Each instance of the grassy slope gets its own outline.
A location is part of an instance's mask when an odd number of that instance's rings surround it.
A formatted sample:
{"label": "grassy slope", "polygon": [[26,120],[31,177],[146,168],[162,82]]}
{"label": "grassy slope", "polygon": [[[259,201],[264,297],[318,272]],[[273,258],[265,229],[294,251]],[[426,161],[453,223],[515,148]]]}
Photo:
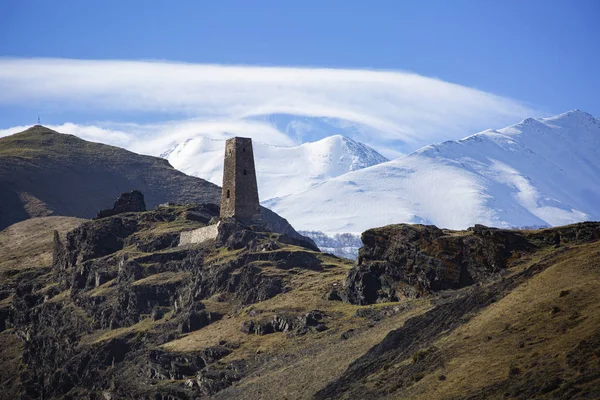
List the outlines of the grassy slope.
{"label": "grassy slope", "polygon": [[[508,295],[484,309],[459,328],[438,338],[434,343],[442,358],[442,367],[411,377],[416,381],[399,388],[394,368],[414,362],[411,356],[379,373],[369,376],[362,384],[376,388],[378,392],[389,392],[389,399],[442,399],[463,398],[469,395],[478,398],[504,398],[504,392],[518,396],[525,386],[560,390],[580,378],[579,367],[568,365],[568,355],[583,341],[600,332],[600,293],[597,289],[600,282],[600,242],[563,248],[547,247],[525,258],[517,259],[508,276],[515,275],[529,268],[547,268],[540,273],[524,280]],[[328,382],[341,375],[348,365],[381,340],[390,330],[398,328],[409,318],[423,314],[432,307],[428,300],[414,300],[409,310],[374,324],[353,315],[361,307],[325,301],[316,296],[299,297],[297,293],[287,293],[251,308],[269,310],[296,306],[304,310],[318,308],[336,316],[329,324],[331,329],[314,337],[288,338],[283,333],[245,339],[248,352],[260,351],[270,355],[260,371],[218,394],[214,398],[310,398]],[[166,346],[165,348],[193,350],[232,335],[239,341],[246,338],[236,330],[242,318],[224,320]],[[600,386],[598,378],[574,386],[591,389]],[[347,340],[340,339],[340,333],[352,327],[358,333]]]}
{"label": "grassy slope", "polygon": [[0,231],[0,253],[2,256],[0,259],[0,273],[10,270],[21,270],[25,269],[46,266],[50,266],[52,259],[53,231],[57,230],[63,235],[68,231],[73,229],[86,220],[78,218],[53,216],[54,217],[47,217],[35,218],[18,223]]}
{"label": "grassy slope", "polygon": [[[427,376],[413,387],[406,395],[416,399],[444,399],[463,396],[488,390],[490,395],[501,397],[503,388],[508,389],[521,378],[529,379],[534,383],[541,380],[542,386],[556,376],[566,381],[577,379],[578,371],[568,366],[567,354],[576,348],[580,342],[600,332],[600,255],[598,243],[576,246],[556,256],[547,269],[519,286],[504,298],[488,307],[470,321],[436,343],[445,358],[445,367]],[[584,385],[600,385],[599,379]],[[444,375],[447,380],[439,381],[439,375]],[[511,368],[514,376],[509,378]]]}
{"label": "grassy slope", "polygon": [[167,161],[159,158],[139,155],[116,147],[86,141],[71,135],[61,134],[41,126],[35,126],[23,132],[0,139],[0,230],[14,223],[28,218],[52,215],[67,215],[91,219],[99,209],[110,207],[120,193],[137,189],[143,191],[148,208],[169,201],[183,203],[219,202],[220,190],[217,186],[198,178],[188,176],[172,168]]}
{"label": "grassy slope", "polygon": [[33,218],[10,226],[0,232],[0,310],[9,307],[12,300],[12,294],[18,282],[40,274],[45,275],[50,279],[49,270],[52,260],[54,230],[58,231],[60,235],[64,237],[66,233],[86,221],[77,217],[51,217]]}
{"label": "grassy slope", "polygon": [[[518,285],[505,296],[473,315],[466,316],[465,322],[456,329],[437,336],[431,344],[403,358],[397,359],[355,382],[341,398],[353,398],[356,392],[369,394],[375,398],[404,399],[435,399],[574,398],[577,393],[588,393],[582,398],[594,398],[600,394],[600,292],[597,288],[600,283],[600,242],[555,248],[546,247],[531,255],[514,260],[514,265],[504,279],[514,278]],[[437,355],[429,359],[422,357],[429,351]],[[583,356],[572,356],[584,347]],[[413,373],[405,372],[414,365]],[[426,360],[417,361],[421,357]]]}

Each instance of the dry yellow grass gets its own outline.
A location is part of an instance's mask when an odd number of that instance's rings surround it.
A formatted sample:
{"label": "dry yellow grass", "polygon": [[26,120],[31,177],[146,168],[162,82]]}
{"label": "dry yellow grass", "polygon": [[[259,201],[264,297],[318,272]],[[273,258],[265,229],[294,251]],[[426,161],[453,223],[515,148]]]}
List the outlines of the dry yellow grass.
{"label": "dry yellow grass", "polygon": [[90,297],[99,296],[104,296],[117,293],[116,292],[116,279],[111,279],[103,284],[89,291],[88,294]]}
{"label": "dry yellow grass", "polygon": [[[271,367],[267,366],[257,373],[245,379],[237,389],[249,398],[258,399],[309,399],[329,382],[342,374],[351,363],[384,338],[389,331],[402,325],[406,320],[427,310],[429,306],[424,301],[408,312],[386,319],[371,327],[367,327],[367,322],[358,318],[341,323],[332,323],[328,331],[288,339],[284,333],[271,334],[272,339],[265,341],[259,336],[250,336],[256,342],[248,344],[251,350],[255,348],[270,355],[275,361]],[[345,340],[340,339],[340,334],[350,326],[357,330],[356,334]],[[215,397],[225,399],[229,395],[225,392]],[[290,357],[290,361],[277,362],[278,358],[283,360],[286,356]]]}
{"label": "dry yellow grass", "polygon": [[56,230],[62,235],[78,226],[85,221],[84,219],[69,217],[52,216],[48,217],[35,218],[23,221],[10,226],[0,232],[0,272],[12,269],[24,269],[50,265],[52,257],[53,231]]}
{"label": "dry yellow grass", "polygon": [[85,345],[94,344],[135,333],[143,332],[151,330],[158,323],[149,318],[145,318],[136,324],[126,327],[114,329],[108,329],[96,331],[94,333],[82,338],[80,344]]}
{"label": "dry yellow grass", "polygon": [[[293,399],[308,398],[332,379],[340,375],[350,363],[383,339],[389,331],[402,325],[406,319],[423,312],[431,307],[428,300],[411,300],[413,308],[409,311],[386,319],[376,324],[355,315],[357,310],[364,307],[324,299],[324,295],[333,283],[341,284],[351,266],[350,262],[343,261],[321,254],[328,266],[325,271],[315,271],[304,269],[293,269],[289,283],[294,290],[239,310],[225,309],[223,303],[213,300],[203,301],[208,310],[229,313],[223,319],[162,346],[166,351],[179,352],[197,351],[217,344],[223,340],[240,346],[234,352],[221,361],[226,362],[250,358],[258,354],[274,361],[244,380],[237,389],[243,391],[250,398],[266,398]],[[278,313],[289,314],[303,314],[313,310],[322,310],[327,317],[324,321],[329,330],[322,332],[289,337],[286,333],[275,333],[262,336],[245,334],[241,330],[243,321],[267,319]],[[339,336],[351,328],[357,332],[344,341]],[[274,269],[273,273],[282,272]],[[225,391],[223,398],[228,396]]]}
{"label": "dry yellow grass", "polygon": [[135,281],[133,284],[134,286],[147,285],[165,284],[170,283],[179,282],[184,280],[190,278],[191,274],[188,272],[165,272],[157,274]]}
{"label": "dry yellow grass", "polygon": [[[585,338],[600,330],[600,255],[597,242],[575,247],[557,256],[552,266],[515,289],[504,298],[486,308],[469,322],[435,343],[447,360],[440,370],[427,376],[410,389],[410,399],[445,399],[463,396],[469,393],[476,393],[485,387],[506,380],[511,366],[515,366],[525,373],[538,371],[549,376],[558,375],[566,362],[566,354]],[[437,378],[442,374],[447,378],[442,381]]]}

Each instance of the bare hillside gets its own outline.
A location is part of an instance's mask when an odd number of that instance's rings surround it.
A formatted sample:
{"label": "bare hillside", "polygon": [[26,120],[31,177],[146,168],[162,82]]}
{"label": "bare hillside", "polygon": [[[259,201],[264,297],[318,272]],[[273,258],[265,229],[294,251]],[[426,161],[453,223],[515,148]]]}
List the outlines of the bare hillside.
{"label": "bare hillside", "polygon": [[[146,212],[120,214],[84,223],[54,241],[52,265],[12,274],[9,296],[0,305],[1,378],[7,398],[108,398],[320,399],[391,398],[444,399],[533,398],[554,399],[597,398],[600,392],[600,298],[596,289],[600,281],[600,223],[585,223],[536,231],[510,231],[477,226],[467,231],[450,231],[422,225],[394,225],[366,231],[356,264],[318,251],[282,234],[245,227],[233,221],[223,221],[216,240],[178,247],[179,232],[205,226],[192,213],[207,221],[219,212],[213,205],[160,207]],[[47,246],[47,236],[40,235],[31,239]],[[4,231],[19,238],[19,225]],[[35,256],[35,246],[23,250]]]}
{"label": "bare hillside", "polygon": [[85,141],[72,135],[62,134],[38,125],[20,133],[0,139],[0,230],[14,223],[28,218],[53,215],[60,215],[91,219],[99,209],[108,207],[121,193],[136,189],[144,193],[147,206],[151,208],[164,202],[191,203],[219,203],[221,188],[202,179],[189,176],[172,168],[165,159],[139,155],[117,147]]}

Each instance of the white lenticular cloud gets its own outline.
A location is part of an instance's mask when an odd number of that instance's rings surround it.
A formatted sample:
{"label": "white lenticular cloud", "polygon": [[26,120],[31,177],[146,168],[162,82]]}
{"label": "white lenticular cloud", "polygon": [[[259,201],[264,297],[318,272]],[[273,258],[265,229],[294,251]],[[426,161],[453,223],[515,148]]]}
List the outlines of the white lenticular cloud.
{"label": "white lenticular cloud", "polygon": [[[247,118],[276,113],[316,117],[338,118],[372,128],[378,137],[369,139],[374,146],[387,147],[392,142],[420,144],[463,136],[484,128],[503,125],[534,114],[530,108],[516,101],[474,89],[407,72],[340,69],[209,65],[151,61],[143,61],[0,58],[0,106],[30,106],[50,104],[63,110],[94,112],[103,119],[110,119],[111,113],[126,112],[150,113],[171,120],[184,118],[188,121],[116,129],[111,135],[136,133],[168,135],[174,133],[163,128],[176,126],[180,133],[200,128],[216,134],[230,127],[249,130],[251,138],[262,132],[263,141],[274,144],[285,144],[285,135],[273,127],[269,130],[262,124],[248,122]],[[119,143],[130,139],[110,136]]]}

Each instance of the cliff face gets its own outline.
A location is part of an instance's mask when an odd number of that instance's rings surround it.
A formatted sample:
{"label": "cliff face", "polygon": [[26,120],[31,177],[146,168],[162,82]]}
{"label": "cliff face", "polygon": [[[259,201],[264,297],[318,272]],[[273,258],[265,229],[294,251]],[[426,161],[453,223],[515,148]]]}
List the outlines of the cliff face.
{"label": "cliff face", "polygon": [[566,244],[594,240],[600,238],[600,229],[595,223],[582,223],[570,226],[533,232],[505,230],[477,225],[467,231],[456,231],[442,230],[434,226],[400,224],[372,229],[362,233],[363,246],[359,252],[359,256],[346,281],[346,290],[345,295],[348,301],[355,304],[370,304],[381,302],[397,301],[404,298],[414,298],[442,290],[456,289],[489,280],[523,256],[537,251],[541,246]]}

